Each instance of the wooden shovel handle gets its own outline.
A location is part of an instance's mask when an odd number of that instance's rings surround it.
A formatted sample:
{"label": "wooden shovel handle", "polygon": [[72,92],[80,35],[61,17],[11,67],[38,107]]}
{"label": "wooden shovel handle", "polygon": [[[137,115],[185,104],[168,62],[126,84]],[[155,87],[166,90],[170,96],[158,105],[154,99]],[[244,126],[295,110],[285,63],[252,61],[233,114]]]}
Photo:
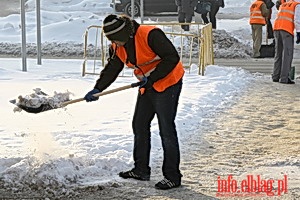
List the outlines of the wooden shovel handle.
{"label": "wooden shovel handle", "polygon": [[[98,97],[113,93],[124,90],[131,88],[133,88],[138,86],[142,83],[138,82],[137,83],[133,83],[129,85],[124,86],[110,90],[94,94],[93,96],[96,97]],[[82,98],[77,98],[79,99],[75,99],[73,100],[67,101],[61,104],[61,107],[67,106],[67,105],[83,101],[86,99]]]}

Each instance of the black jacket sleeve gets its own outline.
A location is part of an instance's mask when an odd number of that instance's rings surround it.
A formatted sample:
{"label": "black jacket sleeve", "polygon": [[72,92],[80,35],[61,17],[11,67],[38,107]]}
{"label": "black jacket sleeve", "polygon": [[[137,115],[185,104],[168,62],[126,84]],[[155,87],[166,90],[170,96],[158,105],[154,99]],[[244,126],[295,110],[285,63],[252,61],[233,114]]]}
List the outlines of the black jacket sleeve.
{"label": "black jacket sleeve", "polygon": [[110,47],[109,51],[109,55],[108,62],[105,66],[103,70],[101,71],[99,79],[97,80],[94,88],[96,88],[100,90],[100,92],[101,92],[111,85],[116,79],[124,67],[124,63],[115,55],[114,50]]}
{"label": "black jacket sleeve", "polygon": [[157,54],[161,59],[161,62],[157,65],[155,70],[150,74],[149,78],[154,82],[165,77],[166,76],[174,69],[180,60],[180,58],[177,51],[175,47],[167,37],[163,31],[159,29],[152,29],[148,36],[148,43],[153,52]]}

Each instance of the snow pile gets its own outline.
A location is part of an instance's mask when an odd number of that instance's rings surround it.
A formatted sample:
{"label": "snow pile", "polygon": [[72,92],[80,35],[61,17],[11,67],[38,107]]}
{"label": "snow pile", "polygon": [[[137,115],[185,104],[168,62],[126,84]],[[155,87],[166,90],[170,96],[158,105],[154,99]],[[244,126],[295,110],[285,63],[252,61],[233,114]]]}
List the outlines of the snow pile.
{"label": "snow pile", "polygon": [[252,53],[252,49],[250,45],[244,44],[230,34],[224,30],[214,30],[213,33],[213,38],[214,54],[215,58],[250,58]]}
{"label": "snow pile", "polygon": [[[54,160],[49,158],[46,162],[45,160],[42,161],[37,158],[33,157],[24,158],[19,160],[16,164],[11,166],[4,171],[3,175],[0,180],[0,185],[8,190],[12,191],[16,193],[23,191],[43,191],[43,195],[46,197],[53,197],[57,198],[68,197],[75,197],[78,193],[80,189],[85,189],[78,187],[79,179],[82,179],[84,170],[81,169],[88,167],[82,162],[82,158],[78,160],[73,158],[72,159],[73,155],[69,155],[69,157],[65,158],[61,158]],[[78,184],[75,191],[74,184]]]}
{"label": "snow pile", "polygon": [[[213,42],[214,48],[215,58],[250,58],[252,50],[249,44],[244,44],[234,37],[229,33],[224,30],[213,30]],[[58,58],[75,57],[79,58],[83,57],[84,52],[83,39],[81,43],[77,43],[73,41],[67,42],[48,42],[42,43],[42,55],[46,57],[52,58],[53,57]],[[21,43],[14,43],[0,42],[0,56],[17,57],[21,56]],[[26,49],[28,57],[35,57],[37,54],[36,44],[32,43],[27,43]],[[188,40],[184,40],[185,44],[183,46],[183,50],[187,57],[189,55],[190,45]],[[197,47],[197,38],[194,38],[193,43],[193,56],[198,56],[199,53]],[[87,55],[93,55],[95,50],[93,44],[89,44],[87,50]],[[181,52],[180,43],[176,41],[174,44],[179,52]]]}

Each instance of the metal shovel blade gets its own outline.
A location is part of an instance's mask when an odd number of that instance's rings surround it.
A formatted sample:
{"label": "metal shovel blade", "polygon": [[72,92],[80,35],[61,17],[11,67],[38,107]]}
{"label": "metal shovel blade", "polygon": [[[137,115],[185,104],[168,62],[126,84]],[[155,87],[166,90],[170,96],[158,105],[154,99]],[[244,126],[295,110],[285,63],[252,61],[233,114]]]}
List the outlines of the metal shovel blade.
{"label": "metal shovel blade", "polygon": [[[21,109],[29,113],[38,113],[46,111],[64,107],[70,104],[78,102],[84,101],[84,98],[81,98],[72,100],[69,101],[61,102],[61,105],[58,107],[54,107],[48,104],[42,104],[41,106],[34,108],[36,107],[29,107],[22,105],[18,104],[16,99],[10,100],[9,102],[15,105]],[[99,97],[102,96],[116,92],[139,86],[142,83],[140,82],[136,82],[138,83],[133,83],[129,85],[106,91],[100,93],[94,94],[95,97]]]}
{"label": "metal shovel blade", "polygon": [[28,107],[18,104],[16,99],[11,100],[9,102],[13,104],[23,110],[29,113],[38,113],[43,112],[49,110],[56,109],[54,108],[48,104],[43,104],[40,106],[36,108],[32,107]]}

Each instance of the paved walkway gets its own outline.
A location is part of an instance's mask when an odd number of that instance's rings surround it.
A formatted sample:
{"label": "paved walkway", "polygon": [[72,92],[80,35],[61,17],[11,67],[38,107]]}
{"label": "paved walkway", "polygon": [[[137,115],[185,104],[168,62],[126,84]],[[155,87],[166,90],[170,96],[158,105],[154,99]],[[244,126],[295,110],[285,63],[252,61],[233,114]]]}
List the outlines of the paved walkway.
{"label": "paved walkway", "polygon": [[[273,58],[253,59],[254,58],[246,59],[230,59],[226,58],[219,59],[219,58],[214,60],[216,65],[225,66],[231,66],[240,67],[249,71],[253,73],[257,72],[262,73],[268,74],[272,74],[273,69],[274,59]],[[292,66],[295,66],[296,72],[296,74],[300,75],[300,60],[298,57],[299,54],[297,49],[297,56],[296,54],[294,60],[293,58]]]}
{"label": "paved walkway", "polygon": [[[300,83],[299,79],[295,85],[289,85],[274,83],[267,79],[262,79],[257,80],[244,94],[236,104],[231,108],[220,114],[213,122],[214,130],[210,131],[204,136],[203,140],[207,142],[210,147],[205,154],[199,154],[199,160],[206,160],[197,165],[201,167],[201,180],[205,183],[207,183],[208,189],[200,189],[205,195],[209,190],[209,194],[214,194],[216,190],[216,176],[219,175],[226,179],[231,173],[237,181],[243,179],[248,175],[259,175],[267,179],[272,179],[277,180],[282,179],[285,173],[288,177],[288,193],[277,199],[300,199],[300,132]],[[215,188],[209,187],[215,183]],[[275,183],[272,187],[276,188]]]}

